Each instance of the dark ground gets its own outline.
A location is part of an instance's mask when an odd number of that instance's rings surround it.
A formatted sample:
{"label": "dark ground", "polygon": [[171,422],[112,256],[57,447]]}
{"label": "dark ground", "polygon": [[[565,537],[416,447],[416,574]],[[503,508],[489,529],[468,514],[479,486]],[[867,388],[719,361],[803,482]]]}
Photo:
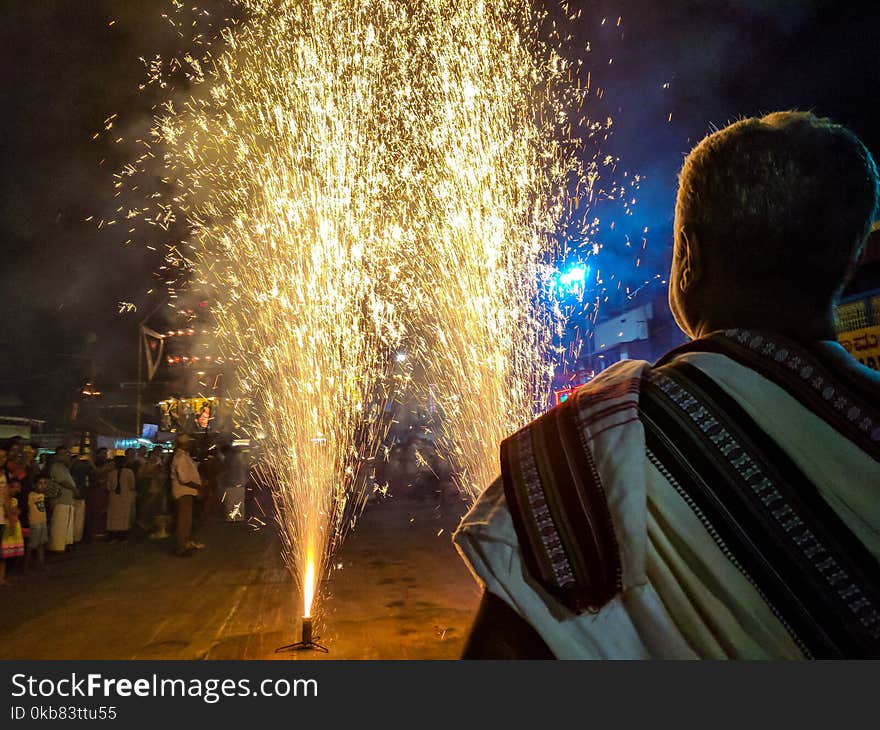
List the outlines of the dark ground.
{"label": "dark ground", "polygon": [[388,498],[368,508],[332,563],[341,566],[322,587],[327,596],[320,605],[322,624],[315,630],[331,653],[274,654],[275,647],[298,640],[300,598],[281,560],[279,539],[269,527],[256,531],[246,524],[215,523],[205,527],[199,538],[209,546],[187,560],[171,557],[169,540],[153,541],[141,536],[125,544],[78,545],[73,552],[49,558],[45,573],[33,572],[0,591],[0,659],[256,659],[279,658],[387,659],[457,659],[479,599],[479,590],[449,541],[465,507],[458,501],[443,510],[405,498]]}

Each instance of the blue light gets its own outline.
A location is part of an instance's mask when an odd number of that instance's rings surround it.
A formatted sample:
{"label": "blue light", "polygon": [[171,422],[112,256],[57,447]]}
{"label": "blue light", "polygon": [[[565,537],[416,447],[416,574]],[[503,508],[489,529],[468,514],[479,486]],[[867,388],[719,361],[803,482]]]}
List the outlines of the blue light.
{"label": "blue light", "polygon": [[565,295],[569,295],[582,293],[585,287],[585,282],[590,273],[590,267],[580,263],[571,265],[566,271],[557,274],[556,279],[556,284],[561,294]]}

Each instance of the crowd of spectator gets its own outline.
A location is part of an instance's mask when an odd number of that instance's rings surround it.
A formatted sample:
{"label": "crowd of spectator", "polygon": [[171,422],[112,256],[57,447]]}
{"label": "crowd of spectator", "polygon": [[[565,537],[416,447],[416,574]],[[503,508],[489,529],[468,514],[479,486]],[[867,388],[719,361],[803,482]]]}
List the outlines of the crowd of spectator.
{"label": "crowd of spectator", "polygon": [[[242,453],[232,445],[202,444],[188,434],[179,434],[171,454],[160,445],[116,452],[103,447],[95,450],[60,447],[51,454],[17,437],[0,448],[0,587],[33,569],[43,569],[48,556],[72,551],[80,543],[127,543],[133,533],[155,539],[173,538],[173,555],[187,557],[206,546],[195,539],[194,526],[215,518],[237,523],[247,520],[246,498],[251,475]],[[371,480],[371,494],[390,489],[397,494],[410,494],[419,500],[438,499],[453,493],[451,464],[440,456],[433,442],[419,434],[404,439],[396,438],[383,451]]]}
{"label": "crowd of spectator", "polygon": [[43,569],[48,555],[68,552],[83,542],[127,543],[133,531],[154,539],[170,538],[169,525],[174,521],[174,555],[186,556],[205,546],[194,539],[192,525],[213,516],[235,522],[244,521],[247,474],[241,454],[233,446],[213,447],[198,456],[191,455],[195,444],[192,438],[182,433],[171,456],[161,446],[130,448],[118,454],[105,448],[76,450],[60,447],[52,454],[39,452],[39,448],[15,437],[0,450],[0,586],[6,586],[8,578],[24,576],[31,568]]}

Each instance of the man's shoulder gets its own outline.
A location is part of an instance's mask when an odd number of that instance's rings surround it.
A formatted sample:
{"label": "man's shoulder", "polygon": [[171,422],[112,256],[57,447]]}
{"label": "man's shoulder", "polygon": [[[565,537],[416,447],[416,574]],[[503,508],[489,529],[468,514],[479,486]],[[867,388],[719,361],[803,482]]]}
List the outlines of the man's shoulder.
{"label": "man's shoulder", "polygon": [[598,438],[608,432],[630,424],[638,419],[638,404],[644,378],[651,368],[650,362],[641,360],[625,360],[614,364],[584,385],[579,387],[568,400],[552,408],[502,443],[502,461],[505,451],[520,453],[514,443],[518,441],[528,449],[530,444],[545,441],[552,445],[566,440],[588,446],[591,453],[605,450],[607,441],[615,449],[619,448],[616,438]]}
{"label": "man's shoulder", "polygon": [[492,556],[503,562],[519,556],[527,573],[551,595],[575,613],[596,609],[609,601],[623,586],[620,542],[633,543],[635,534],[643,531],[644,493],[644,436],[639,421],[638,405],[642,382],[651,365],[635,359],[615,364],[561,403],[504,441],[501,447],[501,477],[486,490],[463,521],[455,541],[480,576],[487,571],[478,567]]}
{"label": "man's shoulder", "polygon": [[50,468],[49,473],[50,478],[54,481],[66,480],[72,477],[69,470],[62,464],[58,463],[53,463]]}
{"label": "man's shoulder", "polygon": [[601,389],[610,385],[640,376],[645,369],[651,367],[648,361],[636,359],[625,359],[614,363],[598,374],[588,383],[583,387],[589,390],[592,389]]}
{"label": "man's shoulder", "polygon": [[591,401],[598,399],[621,396],[638,391],[639,383],[644,374],[650,369],[651,364],[643,360],[621,360],[611,365],[593,378],[587,383],[577,388],[575,394],[579,400],[587,399]]}

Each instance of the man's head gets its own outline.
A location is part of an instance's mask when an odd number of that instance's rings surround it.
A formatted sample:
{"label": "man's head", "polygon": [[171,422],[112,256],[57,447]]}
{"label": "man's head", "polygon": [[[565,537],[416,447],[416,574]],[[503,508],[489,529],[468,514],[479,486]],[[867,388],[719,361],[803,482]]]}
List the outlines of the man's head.
{"label": "man's head", "polygon": [[187,452],[191,452],[193,445],[193,440],[190,434],[182,433],[177,436],[175,447],[182,450]]}
{"label": "man's head", "polygon": [[108,459],[108,451],[106,447],[99,447],[95,453],[96,461],[99,465],[105,463]]}
{"label": "man's head", "polygon": [[843,127],[805,112],[779,112],[764,117],[741,120],[703,139],[687,157],[680,175],[675,215],[674,250],[669,292],[670,306],[677,322],[688,335],[697,336],[719,326],[751,326],[763,315],[795,319],[795,308],[804,320],[826,316],[851,275],[878,208],[878,172],[871,155],[857,137]]}
{"label": "man's head", "polygon": [[70,461],[70,454],[67,448],[61,447],[56,450],[54,459],[55,461],[65,465],[69,465]]}
{"label": "man's head", "polygon": [[35,484],[35,490],[41,493],[46,493],[50,481],[48,475],[44,474],[40,474],[37,478]]}

